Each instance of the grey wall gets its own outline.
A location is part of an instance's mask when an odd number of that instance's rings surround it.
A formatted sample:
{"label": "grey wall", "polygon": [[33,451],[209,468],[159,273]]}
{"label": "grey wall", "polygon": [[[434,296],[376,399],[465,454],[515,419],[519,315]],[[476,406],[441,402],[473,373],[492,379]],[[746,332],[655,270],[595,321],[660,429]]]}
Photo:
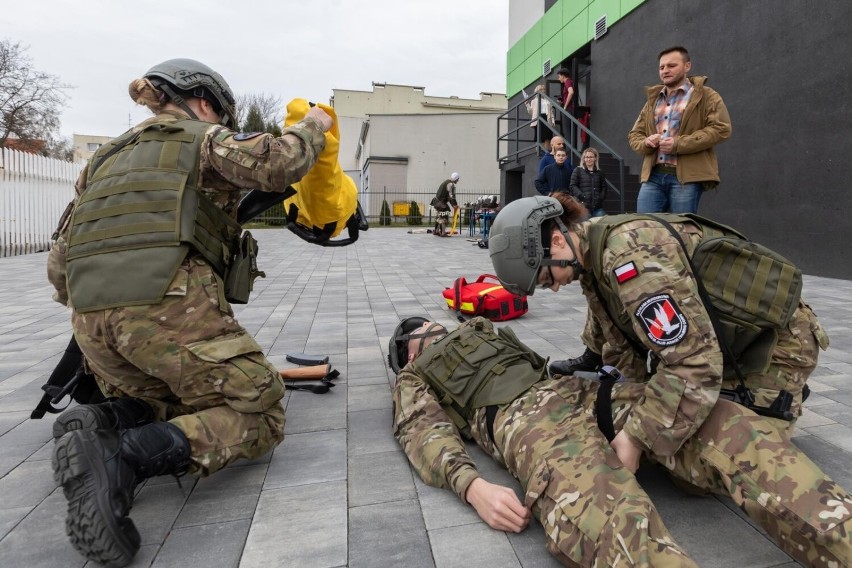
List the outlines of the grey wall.
{"label": "grey wall", "polygon": [[650,0],[613,26],[606,35],[592,44],[592,128],[628,160],[632,172],[639,173],[641,159],[627,147],[626,136],[643,104],[643,86],[658,83],[657,52],[676,43],[689,48],[693,63],[692,74],[709,76],[709,85],[721,94],[732,117],[733,137],[717,148],[722,182],[717,190],[703,194],[699,213],[731,225],[796,262],[806,273],[852,280],[852,221],[852,61],[852,3],[847,0],[762,0],[711,2],[700,0]]}

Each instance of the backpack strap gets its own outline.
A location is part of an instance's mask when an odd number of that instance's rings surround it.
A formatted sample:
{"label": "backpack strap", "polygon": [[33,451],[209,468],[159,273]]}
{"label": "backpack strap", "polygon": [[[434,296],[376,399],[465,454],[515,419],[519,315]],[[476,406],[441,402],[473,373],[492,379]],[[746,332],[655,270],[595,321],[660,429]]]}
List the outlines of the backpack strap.
{"label": "backpack strap", "polygon": [[[755,413],[788,421],[792,420],[793,416],[789,409],[793,398],[788,391],[781,390],[778,398],[771,407],[762,407],[755,405],[754,395],[745,384],[744,375],[735,357],[729,344],[724,338],[721,325],[717,313],[693,264],[685,244],[677,231],[666,220],[651,214],[646,215],[657,221],[669,231],[684,251],[686,259],[695,279],[700,298],[709,316],[720,346],[724,355],[728,360],[738,380],[739,384],[732,392],[722,388],[722,395],[754,411]],[[784,406],[783,402],[787,402],[785,409],[779,407]]]}

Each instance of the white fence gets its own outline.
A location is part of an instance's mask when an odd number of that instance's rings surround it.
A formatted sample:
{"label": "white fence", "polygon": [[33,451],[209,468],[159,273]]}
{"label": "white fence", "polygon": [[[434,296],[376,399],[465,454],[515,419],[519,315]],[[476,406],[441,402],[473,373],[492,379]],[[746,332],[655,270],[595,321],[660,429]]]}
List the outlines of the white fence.
{"label": "white fence", "polygon": [[51,236],[66,206],[74,198],[74,184],[84,164],[67,162],[0,147],[0,258],[48,250],[52,244]]}

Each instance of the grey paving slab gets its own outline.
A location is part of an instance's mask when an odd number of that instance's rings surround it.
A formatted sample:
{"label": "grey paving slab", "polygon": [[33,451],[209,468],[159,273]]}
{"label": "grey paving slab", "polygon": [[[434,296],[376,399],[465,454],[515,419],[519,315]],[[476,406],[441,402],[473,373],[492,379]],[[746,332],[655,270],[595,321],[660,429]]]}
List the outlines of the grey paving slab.
{"label": "grey paving slab", "polygon": [[229,522],[217,523],[175,529],[171,532],[157,555],[151,568],[184,568],[190,564],[196,566],[213,566],[226,568],[238,566],[251,522],[247,519]]}
{"label": "grey paving slab", "polygon": [[[413,473],[391,433],[390,377],[384,356],[388,340],[401,317],[420,314],[450,326],[456,322],[440,294],[457,276],[473,277],[492,271],[488,255],[465,238],[435,239],[429,235],[408,235],[405,229],[371,229],[352,247],[329,249],[310,246],[280,231],[254,231],[261,242],[260,264],[268,277],[257,281],[250,303],[234,307],[237,318],[256,338],[274,363],[283,366],[287,351],[326,353],[342,375],[328,395],[289,391],[284,400],[287,418],[285,443],[257,460],[238,462],[199,483],[184,477],[181,489],[170,476],[146,481],[131,512],[144,543],[132,566],[212,565],[320,567],[406,565],[467,566],[554,566],[556,561],[545,551],[545,534],[536,522],[520,535],[504,535],[486,527],[471,508],[447,490],[428,487]],[[68,310],[50,301],[51,289],[44,282],[45,253],[0,259],[0,566],[89,566],[70,546],[64,533],[65,497],[53,488],[51,469],[51,415],[40,421],[27,419],[46,379],[71,338]],[[842,486],[852,485],[852,282],[806,276],[804,294],[828,330],[832,343],[813,375],[813,390],[793,441]],[[640,478],[674,535],[702,565],[759,568],[795,566],[729,500],[685,496],[657,470],[640,471]],[[583,350],[579,335],[585,320],[585,302],[578,288],[558,293],[539,293],[529,298],[530,313],[509,324],[528,345],[553,358],[575,356]],[[519,489],[518,483],[477,448],[470,451],[484,478]],[[397,534],[407,554],[402,560],[381,534]]]}
{"label": "grey paving slab", "polygon": [[353,568],[394,568],[400,566],[415,568],[429,568],[434,566],[429,540],[425,532],[422,517],[416,499],[371,505],[352,506],[349,510],[350,539],[349,566]]}
{"label": "grey paving slab", "polygon": [[266,568],[270,566],[296,566],[310,568],[328,568],[346,565],[348,557],[346,485],[343,480],[266,491],[262,492],[240,564],[241,568]]}
{"label": "grey paving slab", "polygon": [[415,499],[417,495],[408,461],[404,453],[400,449],[392,451],[350,456],[348,466],[348,490],[349,502],[351,507],[394,501]]}
{"label": "grey paving slab", "polygon": [[429,532],[436,568],[449,568],[464,567],[469,568],[520,567],[521,565],[505,533],[493,530],[481,523],[438,529]]}
{"label": "grey paving slab", "polygon": [[313,484],[346,479],[346,430],[328,430],[315,432],[287,435],[283,443],[276,449],[270,462],[263,489],[274,489],[298,485]]}
{"label": "grey paving slab", "polygon": [[175,523],[176,528],[211,524],[222,525],[231,521],[252,519],[267,471],[267,464],[256,464],[242,467],[228,467],[212,476],[199,480],[180,513]]}

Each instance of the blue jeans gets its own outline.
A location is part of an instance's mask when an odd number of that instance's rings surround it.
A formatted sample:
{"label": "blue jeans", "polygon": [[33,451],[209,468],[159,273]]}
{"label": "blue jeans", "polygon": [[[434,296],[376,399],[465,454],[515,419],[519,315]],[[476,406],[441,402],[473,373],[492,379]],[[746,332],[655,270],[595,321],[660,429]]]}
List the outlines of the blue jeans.
{"label": "blue jeans", "polygon": [[596,208],[598,209],[590,210],[590,217],[599,217],[604,216],[606,215],[606,211],[602,208]]}
{"label": "blue jeans", "polygon": [[652,171],[648,180],[641,185],[637,201],[637,213],[669,212],[674,213],[697,213],[697,211],[703,188],[701,183],[690,183],[681,185],[676,176],[672,174],[666,174]]}

